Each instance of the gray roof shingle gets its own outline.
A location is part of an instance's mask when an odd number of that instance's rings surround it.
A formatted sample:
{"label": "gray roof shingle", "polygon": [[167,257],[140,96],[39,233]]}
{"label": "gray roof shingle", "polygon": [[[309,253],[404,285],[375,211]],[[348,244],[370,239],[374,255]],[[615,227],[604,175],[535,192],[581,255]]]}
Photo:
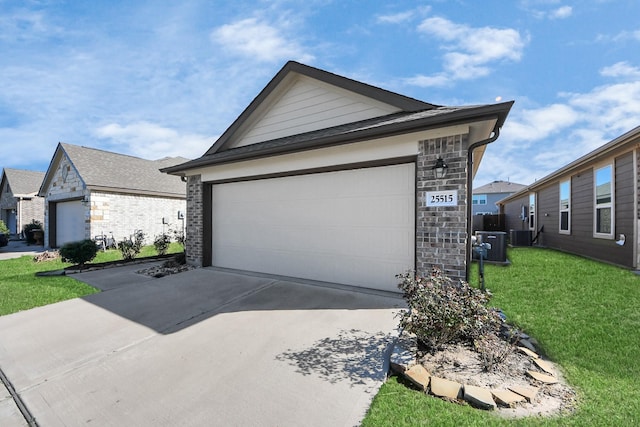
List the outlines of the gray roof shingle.
{"label": "gray roof shingle", "polygon": [[41,185],[45,175],[45,172],[5,168],[4,171],[5,178],[9,184],[12,192],[14,196],[31,196],[36,195]]}
{"label": "gray roof shingle", "polygon": [[152,161],[140,158],[97,149],[64,143],[59,144],[67,155],[87,187],[111,189],[126,192],[151,193],[186,196],[186,184],[178,177],[160,173],[160,169],[183,163],[189,160],[181,157],[170,157]]}

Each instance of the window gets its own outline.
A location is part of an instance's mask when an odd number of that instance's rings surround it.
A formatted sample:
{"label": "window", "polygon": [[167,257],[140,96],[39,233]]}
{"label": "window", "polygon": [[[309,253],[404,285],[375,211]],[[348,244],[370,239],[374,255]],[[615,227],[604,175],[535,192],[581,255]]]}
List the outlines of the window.
{"label": "window", "polygon": [[613,198],[613,169],[612,165],[607,165],[595,170],[594,179],[594,186],[595,210],[594,215],[595,219],[594,224],[594,235],[597,237],[613,237],[613,229],[614,207],[612,202]]}
{"label": "window", "polygon": [[487,203],[487,195],[485,194],[481,195],[473,195],[472,200],[472,204],[475,205],[486,205]]}
{"label": "window", "polygon": [[529,198],[529,229],[531,230],[535,230],[536,228],[536,212],[535,214],[536,197],[535,193],[530,193]]}
{"label": "window", "polygon": [[570,197],[571,189],[570,180],[560,182],[559,189],[559,208],[560,216],[559,232],[562,234],[570,234],[570,204],[571,202]]}

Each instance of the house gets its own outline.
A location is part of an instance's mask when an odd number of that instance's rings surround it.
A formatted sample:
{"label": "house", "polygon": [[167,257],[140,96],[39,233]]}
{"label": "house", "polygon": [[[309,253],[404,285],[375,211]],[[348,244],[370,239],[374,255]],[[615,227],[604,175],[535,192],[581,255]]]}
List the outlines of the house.
{"label": "house", "polygon": [[499,213],[499,208],[497,202],[512,194],[525,188],[526,188],[526,185],[514,183],[507,181],[497,180],[481,186],[472,190],[473,194],[472,201],[472,215],[493,215]]}
{"label": "house", "polygon": [[514,236],[527,235],[523,242],[529,242],[622,266],[637,269],[639,261],[638,234],[640,187],[638,164],[640,157],[640,130],[639,126],[541,179],[524,189],[498,202],[501,210],[506,215],[508,227]]}
{"label": "house", "polygon": [[101,235],[112,236],[117,242],[129,237],[137,230],[142,230],[151,242],[155,236],[172,229],[183,230],[183,214],[186,209],[186,185],[180,178],[161,173],[159,169],[185,162],[185,158],[166,158],[153,161],[92,148],[63,143],[59,143],[40,187],[39,195],[45,198],[45,246],[56,248],[68,242],[94,238]]}
{"label": "house", "polygon": [[162,171],[187,178],[187,259],[192,264],[272,274],[397,292],[397,274],[412,270],[427,275],[434,264],[453,277],[465,278],[469,259],[471,198],[468,191],[487,144],[496,139],[513,102],[487,105],[448,107],[427,103],[292,61],[285,65],[202,157]]}
{"label": "house", "polygon": [[43,224],[44,218],[44,198],[38,196],[38,192],[45,174],[44,172],[5,168],[2,173],[2,177],[0,181],[0,218],[9,229],[10,234],[15,235],[22,233],[24,225],[37,221]]}

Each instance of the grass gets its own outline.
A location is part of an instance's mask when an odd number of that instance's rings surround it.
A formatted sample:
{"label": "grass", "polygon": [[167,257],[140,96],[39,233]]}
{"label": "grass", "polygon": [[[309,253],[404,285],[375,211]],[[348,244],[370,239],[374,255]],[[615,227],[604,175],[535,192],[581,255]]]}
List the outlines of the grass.
{"label": "grass", "polygon": [[[36,272],[59,270],[71,265],[58,260],[35,263],[32,256],[24,256],[19,258],[0,261],[0,316],[69,299],[80,297],[98,292],[98,290],[86,284],[69,277],[63,276],[42,277],[36,276]],[[120,252],[116,250],[111,250],[99,253],[92,262],[97,263],[118,260],[122,258]],[[155,249],[151,246],[147,246],[142,249],[139,257],[156,255]],[[176,243],[172,243],[169,249],[169,253],[177,253],[182,251],[182,247]]]}
{"label": "grass", "polygon": [[[506,313],[508,321],[537,339],[544,354],[560,366],[569,384],[578,392],[579,406],[573,414],[548,418],[528,418],[517,420],[504,420],[490,413],[444,402],[408,387],[398,378],[392,378],[383,385],[375,399],[362,425],[366,427],[377,426],[421,426],[426,425],[449,426],[513,426],[621,426],[640,425],[640,277],[625,269],[550,250],[531,248],[511,248],[508,255],[513,265],[507,267],[487,265],[485,269],[486,286],[493,294],[492,305],[499,307]],[[470,282],[477,282],[477,265]]]}

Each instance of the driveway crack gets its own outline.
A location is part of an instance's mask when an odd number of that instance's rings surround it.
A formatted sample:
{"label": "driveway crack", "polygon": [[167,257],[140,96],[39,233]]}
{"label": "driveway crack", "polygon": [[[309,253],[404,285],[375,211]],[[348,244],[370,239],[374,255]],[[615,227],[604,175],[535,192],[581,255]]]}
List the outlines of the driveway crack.
{"label": "driveway crack", "polygon": [[19,394],[15,389],[13,385],[0,367],[0,379],[6,388],[28,425],[34,427],[39,427],[35,419],[29,410]]}

